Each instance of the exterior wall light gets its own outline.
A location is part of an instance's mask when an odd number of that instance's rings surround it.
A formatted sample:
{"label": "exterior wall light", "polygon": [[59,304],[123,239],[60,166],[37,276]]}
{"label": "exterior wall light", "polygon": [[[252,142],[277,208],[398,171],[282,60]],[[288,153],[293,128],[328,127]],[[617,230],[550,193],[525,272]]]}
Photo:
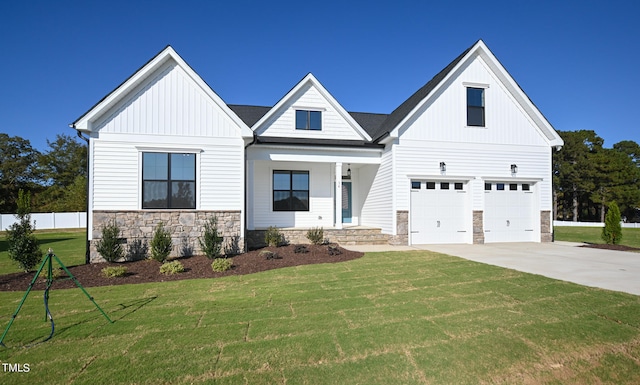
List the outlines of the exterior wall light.
{"label": "exterior wall light", "polygon": [[512,174],[516,174],[518,172],[518,168],[516,164],[511,164],[511,172]]}
{"label": "exterior wall light", "polygon": [[440,171],[442,172],[446,172],[446,163],[444,162],[440,162]]}

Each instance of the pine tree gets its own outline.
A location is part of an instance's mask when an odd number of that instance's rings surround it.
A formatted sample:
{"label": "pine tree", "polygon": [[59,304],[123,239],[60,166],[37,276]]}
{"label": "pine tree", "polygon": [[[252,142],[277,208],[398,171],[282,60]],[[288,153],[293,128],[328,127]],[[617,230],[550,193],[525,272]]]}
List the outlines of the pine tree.
{"label": "pine tree", "polygon": [[26,272],[31,270],[41,262],[42,258],[42,253],[37,239],[33,233],[35,229],[31,224],[30,206],[31,194],[27,191],[19,190],[17,204],[17,212],[16,216],[19,221],[11,225],[7,231],[8,252],[11,259],[18,263],[19,267]]}
{"label": "pine tree", "polygon": [[602,239],[608,244],[619,244],[622,238],[621,217],[620,211],[617,204],[613,202],[609,205],[609,209],[606,214],[605,221],[605,225],[602,231]]}

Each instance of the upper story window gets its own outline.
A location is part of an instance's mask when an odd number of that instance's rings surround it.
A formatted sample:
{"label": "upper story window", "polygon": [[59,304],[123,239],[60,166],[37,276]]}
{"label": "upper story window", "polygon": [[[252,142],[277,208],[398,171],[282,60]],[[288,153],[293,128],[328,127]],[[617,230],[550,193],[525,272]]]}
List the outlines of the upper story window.
{"label": "upper story window", "polygon": [[485,127],[485,116],[484,89],[482,88],[467,87],[467,126],[474,126]]}
{"label": "upper story window", "polygon": [[301,110],[296,110],[296,129],[301,130],[322,130],[322,115],[321,111]]}
{"label": "upper story window", "polygon": [[142,193],[143,197],[142,204],[142,209],[195,209],[196,203],[195,195],[196,191],[195,173],[196,167],[196,155],[191,153],[169,153],[143,152],[142,157]]}

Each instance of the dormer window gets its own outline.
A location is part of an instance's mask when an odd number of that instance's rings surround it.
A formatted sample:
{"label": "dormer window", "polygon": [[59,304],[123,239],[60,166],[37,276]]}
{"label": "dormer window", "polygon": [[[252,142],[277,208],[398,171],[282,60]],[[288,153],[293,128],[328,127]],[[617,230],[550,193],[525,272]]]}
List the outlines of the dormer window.
{"label": "dormer window", "polygon": [[467,87],[467,126],[485,127],[485,120],[484,89],[482,88]]}
{"label": "dormer window", "polygon": [[296,110],[296,130],[314,130],[318,131],[322,129],[322,115],[321,111],[303,110]]}

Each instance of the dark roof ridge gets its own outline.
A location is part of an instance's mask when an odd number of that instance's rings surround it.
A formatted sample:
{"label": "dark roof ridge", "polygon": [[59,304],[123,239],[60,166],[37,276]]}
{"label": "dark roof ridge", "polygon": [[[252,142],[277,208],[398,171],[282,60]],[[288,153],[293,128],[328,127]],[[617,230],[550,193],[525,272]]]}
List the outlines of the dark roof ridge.
{"label": "dark roof ridge", "polygon": [[464,51],[438,73],[430,80],[407,99],[391,113],[372,138],[374,142],[379,140],[383,137],[388,134],[432,91],[436,88],[468,53],[482,40],[480,39]]}

